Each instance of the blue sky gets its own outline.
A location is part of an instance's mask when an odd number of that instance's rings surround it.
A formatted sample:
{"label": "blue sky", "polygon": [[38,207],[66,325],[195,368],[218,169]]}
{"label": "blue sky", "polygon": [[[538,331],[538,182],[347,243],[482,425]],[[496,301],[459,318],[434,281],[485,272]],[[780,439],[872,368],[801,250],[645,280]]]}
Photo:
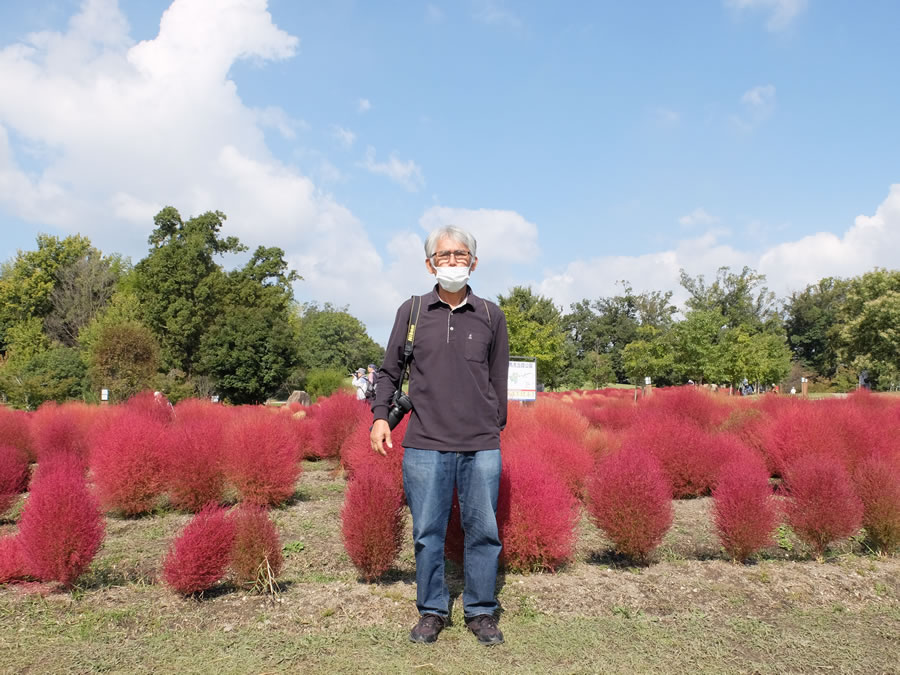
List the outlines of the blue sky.
{"label": "blue sky", "polygon": [[783,296],[825,276],[855,276],[875,266],[900,267],[900,40],[900,4],[887,0],[853,4],[812,0],[713,0],[690,2],[349,2],[310,3],[281,0],[37,0],[0,5],[0,260],[33,247],[36,233],[86,234],[98,248],[141,259],[156,211],[173,204],[186,217],[216,208],[228,214],[227,230],[250,245],[280,245],[304,280],[295,286],[298,299],[346,305],[383,344],[400,300],[431,285],[424,270],[422,240],[432,226],[456,222],[478,237],[480,264],[471,286],[488,298],[525,283],[566,309],[572,301],[615,294],[622,279],[640,290],[672,290],[679,301],[678,271],[712,276],[719,265],[750,266],[766,274],[771,288]]}

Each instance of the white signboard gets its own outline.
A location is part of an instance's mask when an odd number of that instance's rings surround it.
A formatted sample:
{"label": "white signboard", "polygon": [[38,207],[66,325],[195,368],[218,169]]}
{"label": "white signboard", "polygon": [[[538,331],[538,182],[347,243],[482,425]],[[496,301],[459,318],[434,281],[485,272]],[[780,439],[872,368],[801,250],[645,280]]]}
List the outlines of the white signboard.
{"label": "white signboard", "polygon": [[508,385],[508,401],[534,401],[536,398],[536,361],[513,361],[511,360],[509,364]]}
{"label": "white signboard", "polygon": [[108,401],[109,399],[109,393],[108,389],[104,388],[102,389],[101,390],[101,401]]}

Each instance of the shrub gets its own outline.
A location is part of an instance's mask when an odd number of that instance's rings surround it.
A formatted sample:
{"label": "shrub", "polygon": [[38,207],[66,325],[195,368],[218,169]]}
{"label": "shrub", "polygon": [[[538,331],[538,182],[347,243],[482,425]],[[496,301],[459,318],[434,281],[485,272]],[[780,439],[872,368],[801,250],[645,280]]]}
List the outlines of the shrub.
{"label": "shrub", "polygon": [[319,400],[313,409],[313,416],[318,427],[319,457],[337,457],[346,438],[356,429],[363,424],[367,427],[371,425],[372,414],[366,402],[358,400],[354,395],[345,391],[339,391],[326,398]]}
{"label": "shrub", "polygon": [[0,537],[0,584],[11,583],[9,582],[27,580],[30,576],[27,571],[26,565],[19,540],[17,535],[9,535],[4,537]]}
{"label": "shrub", "polygon": [[53,402],[46,402],[32,416],[30,427],[32,442],[38,462],[60,454],[70,454],[80,458],[86,466],[90,447],[89,440],[91,429],[97,410],[80,403],[67,403],[60,405]]}
{"label": "shrub", "polygon": [[524,454],[504,463],[500,483],[497,514],[498,525],[503,546],[501,560],[510,570],[533,571],[541,569],[555,570],[572,559],[574,553],[575,529],[578,518],[578,502],[558,476],[538,456]]}
{"label": "shrub", "polygon": [[357,473],[349,483],[345,495],[345,500],[341,513],[342,535],[346,552],[365,580],[371,581],[383,574],[391,565],[399,552],[403,540],[404,514],[403,506],[404,498],[402,489],[382,473]]}
{"label": "shrub", "polygon": [[599,461],[589,483],[588,511],[594,524],[601,529],[612,542],[616,551],[640,562],[646,562],[649,556],[659,544],[673,522],[673,510],[671,500],[671,488],[658,460],[650,453],[639,449],[627,451],[623,449]]}
{"label": "shrub", "polygon": [[163,568],[163,578],[166,584],[183,595],[190,595],[203,592],[211,587],[225,575],[230,562],[230,557],[235,538],[235,522],[229,518],[225,509],[215,505],[209,505],[195,515],[174,541],[165,558]]}
{"label": "shrub", "polygon": [[6,512],[17,498],[18,494],[26,490],[28,476],[28,464],[27,460],[19,449],[5,445],[0,445],[0,515]]}
{"label": "shrub", "polygon": [[123,408],[113,411],[94,435],[94,442],[90,457],[90,465],[96,490],[102,506],[105,510],[119,512],[127,516],[148,512],[155,508],[165,488],[164,476],[166,435],[167,429],[163,424],[149,416]]}
{"label": "shrub", "polygon": [[886,455],[873,455],[859,464],[854,475],[856,491],[864,506],[862,523],[874,548],[882,553],[891,554],[900,544],[900,460]]}
{"label": "shrub", "polygon": [[32,575],[44,581],[57,581],[65,587],[71,586],[87,567],[99,549],[104,535],[104,521],[96,500],[89,492],[79,464],[71,456],[62,458],[45,460],[35,477],[19,523],[19,542],[26,569]]}
{"label": "shrub", "polygon": [[396,485],[402,486],[402,466],[404,451],[401,441],[405,434],[410,416],[408,414],[391,433],[393,448],[386,448],[387,457],[382,456],[371,449],[369,424],[365,423],[359,425],[345,440],[340,452],[341,463],[346,471],[350,479],[361,473],[375,472],[389,475]]}
{"label": "shrub", "polygon": [[317,460],[322,458],[322,444],[320,431],[318,422],[316,418],[310,415],[305,411],[300,411],[292,414],[291,416],[294,423],[294,430],[299,453],[299,458],[303,460]]}
{"label": "shrub", "polygon": [[771,544],[773,531],[777,525],[778,513],[769,481],[768,471],[760,458],[752,455],[746,455],[729,461],[722,467],[713,494],[713,515],[714,523],[722,545],[733,560],[743,561],[759,550]]}
{"label": "shrub", "polygon": [[262,590],[277,578],[283,566],[282,545],[277,531],[266,510],[258,506],[243,503],[231,515],[235,525],[235,536],[231,556],[231,568],[236,583]]}
{"label": "shrub", "polygon": [[672,496],[677,498],[708,495],[711,490],[725,457],[721,447],[721,442],[688,420],[647,411],[643,423],[632,428],[624,437],[622,451],[648,450],[657,458],[672,487]]}
{"label": "shrub", "polygon": [[297,480],[301,472],[291,418],[260,408],[249,408],[239,413],[228,429],[225,445],[225,475],[238,491],[243,501],[262,506],[274,506],[284,502],[293,496]]}
{"label": "shrub", "polygon": [[336,369],[313,369],[307,374],[306,381],[306,390],[314,400],[330,396],[339,390],[348,387],[347,376],[343,371]]}
{"label": "shrub", "polygon": [[800,539],[809,545],[818,558],[832,542],[853,534],[862,526],[863,504],[854,492],[849,476],[839,460],[829,455],[804,455],[795,460],[787,469],[785,483],[788,498],[786,512],[788,523]]}
{"label": "shrub", "polygon": [[[537,424],[536,417],[519,427],[519,432],[503,440],[504,457],[510,459],[538,454],[544,461],[546,468],[554,473],[563,481],[570,493],[580,499],[585,495],[585,482],[593,467],[594,457],[583,444],[584,437],[576,438],[560,432],[551,425]],[[592,431],[585,423],[585,432]]]}
{"label": "shrub", "polygon": [[35,454],[32,444],[30,428],[30,415],[24,411],[8,409],[4,406],[0,406],[0,444],[16,448],[28,462],[35,461]]}
{"label": "shrub", "polygon": [[176,418],[176,422],[168,431],[167,441],[164,445],[165,455],[165,477],[170,503],[177,508],[197,513],[208,502],[221,502],[224,497],[225,485],[223,435],[225,424],[225,409],[208,403],[202,408],[191,409],[190,414]]}
{"label": "shrub", "polygon": [[647,409],[663,413],[690,422],[704,430],[711,431],[720,426],[726,419],[731,411],[731,405],[702,388],[693,386],[680,386],[660,389],[648,401],[646,405]]}
{"label": "shrub", "polygon": [[166,397],[160,392],[156,392],[149,390],[144,390],[130,397],[124,404],[125,408],[133,412],[147,416],[164,425],[172,422],[175,417],[175,413],[174,408]]}

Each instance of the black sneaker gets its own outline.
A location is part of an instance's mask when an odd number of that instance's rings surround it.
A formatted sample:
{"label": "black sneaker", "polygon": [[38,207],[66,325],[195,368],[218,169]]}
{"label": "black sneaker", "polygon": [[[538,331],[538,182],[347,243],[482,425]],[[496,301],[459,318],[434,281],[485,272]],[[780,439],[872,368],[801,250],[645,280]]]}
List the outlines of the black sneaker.
{"label": "black sneaker", "polygon": [[476,616],[466,621],[467,628],[478,638],[479,643],[486,645],[491,645],[502,644],[504,640],[503,634],[497,626],[497,622],[494,616],[486,614]]}
{"label": "black sneaker", "polygon": [[432,643],[436,641],[439,634],[445,625],[444,619],[438,615],[434,614],[425,614],[420,617],[418,624],[410,631],[410,641],[418,643]]}

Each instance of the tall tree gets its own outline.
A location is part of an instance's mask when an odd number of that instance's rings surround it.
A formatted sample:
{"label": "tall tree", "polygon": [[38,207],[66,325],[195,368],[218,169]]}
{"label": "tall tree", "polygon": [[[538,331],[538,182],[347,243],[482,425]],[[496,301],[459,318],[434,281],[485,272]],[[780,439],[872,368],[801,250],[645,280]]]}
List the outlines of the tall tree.
{"label": "tall tree", "polygon": [[867,371],[869,381],[874,387],[884,389],[900,383],[900,270],[876,269],[850,281],[845,301],[839,311],[839,357],[857,373]]}
{"label": "tall tree", "polygon": [[505,296],[501,294],[498,298],[498,304],[506,316],[509,335],[510,354],[518,356],[528,356],[537,358],[537,375],[538,381],[550,387],[557,387],[562,383],[566,362],[566,353],[565,346],[566,336],[562,323],[561,312],[550,299],[533,293],[530,288],[523,286],[516,286]]}
{"label": "tall tree", "polygon": [[155,228],[149,237],[151,249],[147,256],[135,266],[135,290],[147,324],[160,341],[163,366],[167,369],[176,368],[190,375],[194,372],[199,356],[200,344],[203,334],[221,313],[220,299],[225,295],[226,275],[215,260],[216,256],[247,250],[236,237],[220,237],[220,231],[227,216],[217,210],[183,221],[176,208],[166,206],[154,218]]}
{"label": "tall tree", "polygon": [[57,284],[57,273],[59,269],[75,262],[89,251],[90,243],[87,238],[79,235],[67,237],[61,240],[54,236],[40,234],[37,238],[37,251],[18,251],[16,257],[0,265],[0,351],[6,352],[8,331],[15,324],[33,317],[42,320],[49,314],[52,308],[51,295]]}
{"label": "tall tree", "polygon": [[384,350],[369,337],[362,322],[348,313],[346,308],[336,308],[328,303],[321,307],[314,303],[303,304],[298,336],[299,366],[306,371],[315,370],[338,369],[342,372],[347,372],[358,367],[364,367],[369,363],[381,364],[384,357]]}
{"label": "tall tree", "polygon": [[686,303],[690,310],[718,311],[724,316],[726,324],[731,327],[744,326],[751,331],[759,331],[773,324],[777,327],[779,320],[775,296],[765,285],[766,276],[746,266],[737,274],[732,272],[728,266],[718,268],[716,278],[711,284],[707,284],[703,276],[691,277],[682,269],[680,275],[681,284],[690,295]]}

